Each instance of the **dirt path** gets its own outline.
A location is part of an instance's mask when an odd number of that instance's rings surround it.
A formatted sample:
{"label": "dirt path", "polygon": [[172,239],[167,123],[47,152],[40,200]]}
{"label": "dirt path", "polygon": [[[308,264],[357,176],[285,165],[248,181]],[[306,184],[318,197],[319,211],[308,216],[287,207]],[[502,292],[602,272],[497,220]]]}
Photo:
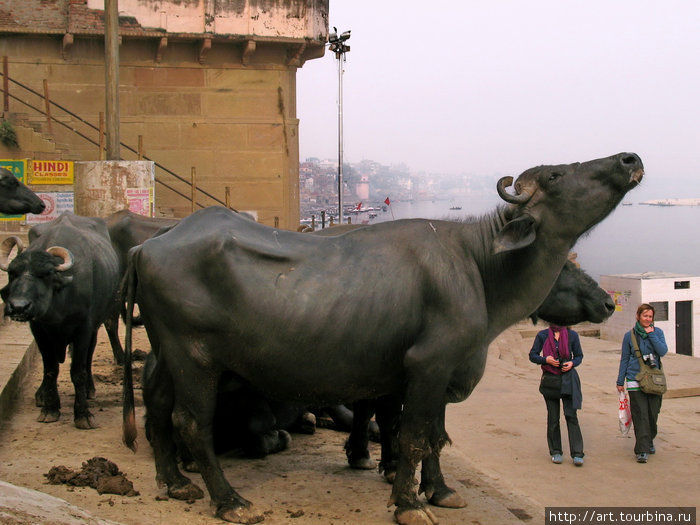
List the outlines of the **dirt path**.
{"label": "dirt path", "polygon": [[[61,498],[102,518],[126,524],[184,524],[193,525],[219,523],[211,514],[208,498],[192,502],[168,500],[156,485],[152,452],[144,434],[140,390],[136,391],[140,449],[135,455],[121,443],[121,369],[114,365],[102,330],[93,365],[97,396],[90,406],[100,428],[84,432],[75,428],[72,419],[73,388],[70,382],[67,363],[62,366],[59,381],[59,390],[62,401],[62,417],[57,423],[43,424],[36,422],[39,409],[34,406],[33,395],[41,379],[39,363],[24,389],[16,411],[0,432],[0,480],[37,490]],[[241,494],[266,513],[265,524],[295,523],[345,524],[393,522],[393,509],[386,506],[391,488],[376,471],[357,471],[348,468],[342,447],[346,434],[320,428],[314,436],[295,434],[290,450],[259,460],[222,457],[222,466],[227,477]],[[527,518],[526,504],[511,494],[506,499],[465,464],[456,451],[447,449],[444,455],[445,479],[471,504],[465,510],[433,509],[442,524],[522,523],[518,516]],[[100,495],[94,488],[47,484],[46,475],[52,467],[61,465],[76,471],[92,457],[102,457],[114,462],[132,483],[139,496]],[[144,330],[135,332],[135,349],[148,350]],[[200,476],[194,473],[191,478],[204,489]],[[379,458],[378,445],[373,445],[373,458]],[[136,363],[138,371],[143,363]]]}

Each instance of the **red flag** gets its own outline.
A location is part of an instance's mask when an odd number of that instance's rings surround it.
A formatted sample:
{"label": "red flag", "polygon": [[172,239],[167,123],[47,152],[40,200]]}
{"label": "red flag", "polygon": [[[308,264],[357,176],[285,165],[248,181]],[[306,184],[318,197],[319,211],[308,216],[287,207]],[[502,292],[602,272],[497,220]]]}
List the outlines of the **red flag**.
{"label": "red flag", "polygon": [[389,197],[387,197],[384,202],[386,203],[384,204],[390,205],[391,203]]}

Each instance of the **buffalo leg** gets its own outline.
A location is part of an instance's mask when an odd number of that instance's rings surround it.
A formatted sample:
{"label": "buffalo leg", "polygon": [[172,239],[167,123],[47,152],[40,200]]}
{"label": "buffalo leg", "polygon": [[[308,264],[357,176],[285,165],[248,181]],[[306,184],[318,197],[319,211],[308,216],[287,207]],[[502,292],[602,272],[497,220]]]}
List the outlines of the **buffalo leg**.
{"label": "buffalo leg", "polygon": [[[172,422],[172,416],[174,401],[174,396],[172,380],[170,374],[155,356],[151,354],[146,366],[153,365],[148,372],[144,371],[143,382],[143,397],[146,410],[146,435],[153,449],[156,467],[156,480],[159,485],[166,485],[169,497],[182,500],[199,499],[203,497],[203,491],[181,473],[177,465],[177,447],[174,439],[175,433]],[[186,453],[183,447],[182,454]]]}
{"label": "buffalo leg", "polygon": [[108,336],[114,359],[117,365],[123,365],[124,359],[124,353],[118,333],[119,312],[111,313],[104,322],[105,330]]}
{"label": "buffalo leg", "polygon": [[381,448],[381,454],[379,468],[380,473],[382,473],[387,482],[393,483],[396,475],[397,463],[399,455],[399,428],[401,413],[401,401],[399,396],[391,395],[380,397],[376,402],[376,418],[379,429]]}
{"label": "buffalo leg", "polygon": [[353,414],[351,431],[345,445],[345,450],[349,465],[355,469],[361,469],[370,470],[376,468],[376,463],[371,459],[368,446],[369,442],[369,423],[374,411],[374,403],[370,400],[357,401],[353,405]]}
{"label": "buffalo leg", "polygon": [[91,359],[96,344],[97,334],[97,330],[80,334],[73,345],[73,353],[71,361],[71,379],[74,386],[75,393],[74,410],[74,422],[76,427],[80,429],[89,429],[96,428],[94,417],[90,411],[88,405],[88,397],[91,384],[94,397],[94,385],[91,375]]}
{"label": "buffalo leg", "polygon": [[56,356],[56,352],[53,347],[42,344],[37,340],[43,363],[43,377],[42,382],[35,394],[35,398],[36,406],[41,407],[41,412],[37,420],[40,422],[48,423],[57,421],[60,416],[60,399],[57,386],[57,379],[59,371],[59,363]]}
{"label": "buffalo leg", "polygon": [[[201,370],[193,363],[188,369],[189,373],[186,380],[180,377],[174,378],[175,402],[173,409],[173,423],[198,465],[200,472],[209,492],[216,517],[235,523],[256,523],[264,519],[263,515],[254,511],[250,502],[241,497],[231,486],[224,476],[214,450],[212,433],[218,383],[217,378]],[[183,366],[182,362],[177,366]]]}
{"label": "buffalo leg", "polygon": [[[415,347],[411,350],[415,357],[409,372],[399,433],[399,459],[389,504],[396,504],[395,519],[399,524],[434,524],[438,522],[433,514],[418,500],[415,488],[415,469],[430,452],[435,425],[439,424],[441,415],[444,410],[444,399],[448,378],[442,377],[440,371],[435,369],[439,364],[439,359],[434,359],[430,349]],[[425,357],[420,360],[416,356]]]}
{"label": "buffalo leg", "polygon": [[462,508],[467,504],[464,500],[457,492],[446,485],[441,469],[439,458],[442,449],[446,443],[450,442],[449,438],[444,428],[445,416],[444,406],[443,408],[440,420],[433,428],[433,432],[430,446],[431,450],[429,454],[422,462],[421,481],[419,492],[424,492],[426,497],[431,504],[436,506],[452,508]]}

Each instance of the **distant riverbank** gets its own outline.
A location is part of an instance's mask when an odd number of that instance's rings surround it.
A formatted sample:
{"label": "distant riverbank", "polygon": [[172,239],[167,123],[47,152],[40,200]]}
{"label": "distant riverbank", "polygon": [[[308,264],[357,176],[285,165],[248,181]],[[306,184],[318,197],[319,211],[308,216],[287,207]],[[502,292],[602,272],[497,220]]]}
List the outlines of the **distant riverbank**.
{"label": "distant riverbank", "polygon": [[[582,237],[572,250],[578,253],[578,262],[595,280],[604,275],[652,272],[665,272],[700,276],[700,236],[697,232],[697,226],[700,222],[700,205],[650,205],[651,201],[641,204],[619,206],[586,236]],[[460,202],[449,200],[392,202],[391,206],[370,220],[366,213],[357,214],[352,219],[353,223],[365,222],[369,224],[406,218],[459,219],[469,215],[481,215],[494,209],[501,201],[497,198],[490,200],[481,198],[465,199]],[[674,199],[674,201],[684,201],[693,199]],[[459,206],[462,210],[450,210]]]}

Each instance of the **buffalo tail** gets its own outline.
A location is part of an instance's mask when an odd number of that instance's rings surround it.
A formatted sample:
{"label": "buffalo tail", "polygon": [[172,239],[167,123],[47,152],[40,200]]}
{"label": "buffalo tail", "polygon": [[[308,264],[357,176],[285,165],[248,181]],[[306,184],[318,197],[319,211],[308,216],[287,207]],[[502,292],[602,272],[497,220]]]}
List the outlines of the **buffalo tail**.
{"label": "buffalo tail", "polygon": [[136,266],[135,265],[137,248],[129,251],[126,278],[126,286],[122,288],[122,294],[126,294],[126,297],[122,297],[122,304],[126,301],[124,375],[123,373],[123,443],[135,453],[138,447],[136,440],[137,436],[133,387],[132,360],[132,337],[133,315],[137,282]]}

